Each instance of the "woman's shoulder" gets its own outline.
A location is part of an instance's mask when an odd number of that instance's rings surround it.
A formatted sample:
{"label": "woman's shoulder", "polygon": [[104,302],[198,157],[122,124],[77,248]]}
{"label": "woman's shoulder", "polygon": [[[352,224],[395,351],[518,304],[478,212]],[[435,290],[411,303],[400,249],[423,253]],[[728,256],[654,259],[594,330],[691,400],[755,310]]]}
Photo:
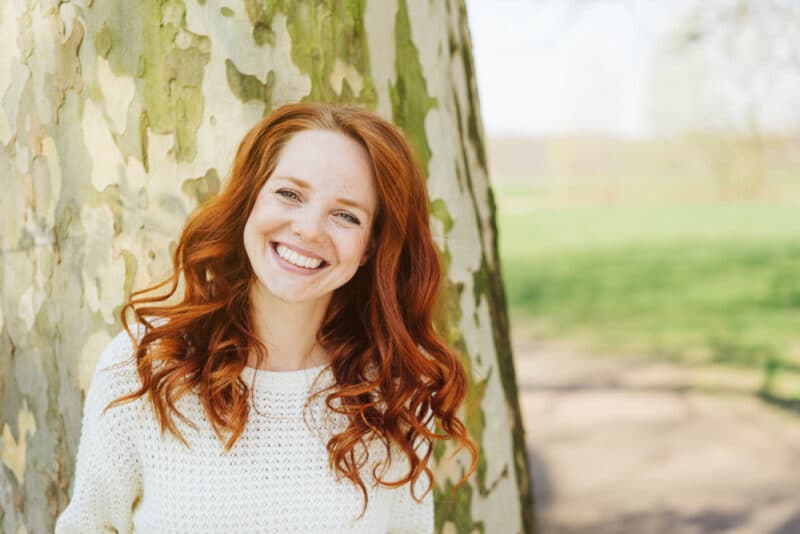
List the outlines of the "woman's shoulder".
{"label": "woman's shoulder", "polygon": [[138,345],[145,332],[145,326],[138,323],[129,326],[130,334],[123,328],[105,345],[98,358],[93,375],[90,389],[102,389],[104,393],[103,397],[108,396],[120,396],[139,389],[141,384],[135,352],[134,339]]}
{"label": "woman's shoulder", "polygon": [[[99,358],[97,367],[98,371],[111,367],[135,367],[134,339],[138,345],[144,335],[146,330],[143,324],[136,322],[128,326],[130,333],[125,328],[121,328],[119,332],[110,340],[102,351]],[[169,320],[164,318],[161,318],[150,321],[153,325],[160,326]]]}
{"label": "woman's shoulder", "polygon": [[144,326],[137,324],[130,326],[131,335],[123,328],[108,342],[100,354],[96,370],[98,373],[114,369],[130,368],[135,365],[134,345],[131,334],[138,344],[144,333]]}

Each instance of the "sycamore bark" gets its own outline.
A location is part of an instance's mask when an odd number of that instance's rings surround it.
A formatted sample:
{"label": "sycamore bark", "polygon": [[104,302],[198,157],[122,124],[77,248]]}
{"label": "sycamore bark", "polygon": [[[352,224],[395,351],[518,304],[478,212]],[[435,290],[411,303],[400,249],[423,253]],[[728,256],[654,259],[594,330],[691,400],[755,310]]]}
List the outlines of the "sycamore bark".
{"label": "sycamore bark", "polygon": [[361,103],[400,125],[409,136],[425,168],[432,205],[432,223],[448,279],[436,326],[464,359],[472,385],[463,416],[481,451],[478,472],[452,497],[449,490],[467,466],[464,454],[447,461],[447,446],[436,448],[436,525],[439,532],[534,532],[533,507],[497,250],[494,201],[489,183],[464,0],[289,1],[285,0],[13,0],[0,3],[0,169],[4,190],[0,198],[0,425],[0,532],[51,532],[55,518],[67,503],[80,431],[83,398],[100,351],[120,328],[117,315],[126,295],[167,275],[172,251],[184,221],[199,203],[221,190],[238,141],[257,120],[281,103],[303,100]]}

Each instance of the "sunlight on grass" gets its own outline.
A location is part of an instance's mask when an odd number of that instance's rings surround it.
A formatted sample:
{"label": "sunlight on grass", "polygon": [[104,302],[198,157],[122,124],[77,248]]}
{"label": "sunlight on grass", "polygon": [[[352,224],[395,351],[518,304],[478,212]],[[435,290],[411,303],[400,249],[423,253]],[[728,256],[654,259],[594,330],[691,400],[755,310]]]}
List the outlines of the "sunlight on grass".
{"label": "sunlight on grass", "polygon": [[642,353],[650,356],[694,363],[720,363],[758,367],[800,368],[800,231],[800,211],[796,207],[759,204],[706,204],[669,206],[550,209],[522,209],[524,194],[519,190],[499,190],[498,195],[500,243],[504,281],[514,322],[537,337],[570,339],[591,348]]}

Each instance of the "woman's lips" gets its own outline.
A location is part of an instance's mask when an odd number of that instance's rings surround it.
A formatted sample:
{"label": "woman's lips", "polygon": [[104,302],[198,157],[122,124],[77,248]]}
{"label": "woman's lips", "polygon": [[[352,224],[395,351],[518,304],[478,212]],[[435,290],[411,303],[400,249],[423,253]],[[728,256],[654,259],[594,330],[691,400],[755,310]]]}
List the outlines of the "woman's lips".
{"label": "woman's lips", "polygon": [[270,243],[276,246],[279,244],[295,252],[300,255],[310,258],[314,259],[318,259],[325,263],[324,258],[306,249],[293,245],[281,242],[274,242],[274,241]]}
{"label": "woman's lips", "polygon": [[296,265],[280,257],[276,249],[278,243],[274,242],[271,242],[269,247],[274,258],[279,265],[286,270],[295,273],[308,275],[315,274],[328,266],[328,263],[323,260],[318,267],[312,269]]}

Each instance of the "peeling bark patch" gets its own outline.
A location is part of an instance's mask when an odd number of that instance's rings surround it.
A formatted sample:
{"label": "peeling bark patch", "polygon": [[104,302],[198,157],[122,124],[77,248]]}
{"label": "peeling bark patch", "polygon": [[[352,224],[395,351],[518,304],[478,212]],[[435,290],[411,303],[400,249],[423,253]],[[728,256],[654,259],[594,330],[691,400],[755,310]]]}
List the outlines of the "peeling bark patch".
{"label": "peeling bark patch", "polygon": [[43,215],[47,223],[47,228],[52,228],[55,224],[57,205],[62,193],[62,184],[61,163],[56,145],[54,141],[51,137],[45,137],[40,140],[42,156],[46,159],[47,171],[49,182],[49,189],[44,211]]}
{"label": "peeling bark patch", "polygon": [[[470,367],[468,371],[470,376],[469,385],[470,392],[465,401],[465,413],[470,415],[466,416],[465,425],[470,435],[478,444],[482,444],[485,425],[485,415],[482,407],[482,403],[485,397],[487,385],[493,368],[491,368],[486,378],[476,381],[474,378]],[[479,454],[477,466],[475,473],[479,492],[483,496],[489,495],[489,490],[486,482],[487,464],[487,459],[485,453],[485,448],[481,445],[479,448]]]}
{"label": "peeling bark patch", "polygon": [[[312,82],[312,91],[308,99],[344,103],[356,103],[373,108],[377,101],[377,96],[371,76],[369,52],[364,24],[365,0],[351,0],[347,2],[325,2],[325,5],[308,2],[291,2],[291,10],[287,12],[289,33],[292,37],[292,59],[301,71],[309,75]],[[349,86],[349,82],[341,85],[341,92],[337,93],[330,81],[337,59],[342,59],[361,75],[363,82],[361,90]]]}
{"label": "peeling bark patch", "polygon": [[16,65],[19,59],[15,56],[13,51],[16,47],[17,31],[16,25],[13,21],[14,15],[12,2],[3,2],[0,17],[0,48],[3,52],[0,56],[0,94],[4,98],[0,102],[0,144],[7,144],[11,137],[11,129],[5,108],[9,106],[9,110],[13,115],[13,100],[9,102],[7,91],[12,82],[18,83],[26,81],[17,79],[12,75],[13,71],[12,67]]}
{"label": "peeling bark patch", "polygon": [[[355,67],[346,63],[338,57],[335,62],[334,67],[330,74],[329,83],[336,93],[340,96],[346,89],[352,94],[357,95],[361,93],[364,83],[363,79]],[[345,87],[346,83],[349,87]]]}
{"label": "peeling bark patch", "polygon": [[261,0],[244,0],[245,8],[249,18],[253,26],[252,36],[256,44],[260,47],[267,43],[270,47],[275,45],[275,35],[272,29],[273,26],[272,21],[280,5],[281,11],[285,12],[288,7],[286,2],[277,1],[269,2],[265,2]]}
{"label": "peeling bark patch", "polygon": [[[287,28],[291,37],[291,57],[297,68],[311,79],[311,93],[305,98],[314,101],[353,103],[372,108],[377,104],[377,94],[372,80],[366,30],[364,23],[365,0],[350,0],[346,2],[327,0],[320,2],[296,2],[285,0],[274,2],[261,2],[254,0],[245,0],[246,9],[253,27],[253,38],[258,45],[275,45],[275,34],[273,30],[273,19],[278,10],[287,16]],[[342,77],[337,73],[337,61],[348,67],[346,76]]]}
{"label": "peeling bark patch", "polygon": [[196,131],[202,119],[202,110],[203,98],[201,89],[203,72],[205,65],[208,61],[209,55],[194,48],[188,48],[184,50],[175,48],[164,59],[164,87],[169,100],[168,115],[175,132],[177,144],[174,153],[176,161],[190,161],[194,158],[196,151]]}
{"label": "peeling bark patch", "polygon": [[112,47],[112,37],[111,32],[107,25],[104,24],[102,28],[96,33],[94,40],[95,48],[100,57],[107,57]]}
{"label": "peeling bark patch", "polygon": [[107,60],[102,57],[98,57],[96,75],[103,96],[105,112],[109,118],[114,133],[121,134],[126,130],[128,109],[135,95],[135,85],[132,77],[123,75],[118,77],[114,75]]}
{"label": "peeling bark patch", "polygon": [[139,119],[138,128],[139,139],[141,148],[142,164],[145,170],[149,172],[148,144],[149,145],[147,132],[149,127],[149,118],[147,112],[143,111],[140,115]]}
{"label": "peeling bark patch", "polygon": [[73,21],[72,30],[71,34],[61,46],[57,48],[57,56],[55,60],[55,73],[53,74],[57,97],[55,106],[57,111],[63,105],[66,92],[71,89],[79,94],[83,89],[83,81],[81,75],[81,63],[78,55],[80,46],[85,33],[85,29],[83,21],[76,17]]}
{"label": "peeling bark patch", "polygon": [[23,399],[23,405],[18,414],[17,419],[17,436],[16,439],[8,423],[4,423],[2,434],[2,453],[0,453],[1,460],[11,471],[15,476],[18,486],[23,483],[26,464],[27,446],[27,435],[33,436],[37,431],[36,422],[33,414],[28,408],[27,403],[27,399]]}
{"label": "peeling bark patch", "polygon": [[144,99],[150,128],[157,134],[174,133],[176,142],[170,152],[175,161],[192,161],[196,154],[196,133],[201,123],[203,104],[202,83],[205,69],[210,57],[210,43],[208,38],[190,32],[186,29],[185,6],[175,1],[163,3],[157,2],[150,10],[152,17],[144,23]]}
{"label": "peeling bark patch", "polygon": [[443,230],[445,234],[449,233],[453,225],[453,220],[447,208],[446,202],[442,198],[437,198],[431,202],[430,206],[431,216],[435,218],[441,222],[443,226]]}
{"label": "peeling bark patch", "polygon": [[88,147],[93,147],[89,152],[91,160],[91,183],[97,191],[102,191],[107,187],[113,184],[119,183],[119,179],[124,163],[116,143],[110,131],[102,112],[95,103],[87,99],[84,106],[84,111],[81,123],[84,143]]}
{"label": "peeling bark patch", "polygon": [[241,73],[230,59],[225,59],[226,71],[226,78],[232,93],[243,102],[254,100],[265,102],[265,110],[270,110],[272,106],[271,101],[271,88],[275,82],[275,74],[273,70],[268,71],[266,83],[262,83],[256,76]]}
{"label": "peeling bark patch", "polygon": [[412,39],[410,23],[405,0],[399,0],[395,26],[395,44],[396,48],[395,59],[396,83],[390,86],[390,96],[392,103],[393,119],[396,124],[401,127],[409,138],[424,166],[427,177],[431,151],[425,131],[425,119],[429,110],[438,106],[438,101],[429,95],[418,51]]}
{"label": "peeling bark patch", "polygon": [[[48,250],[43,247],[33,246],[27,252],[25,256],[20,256],[14,259],[21,261],[17,265],[18,272],[22,274],[21,268],[27,268],[25,275],[18,278],[18,282],[30,280],[31,284],[26,284],[19,295],[17,314],[18,318],[22,320],[27,330],[31,330],[36,322],[37,317],[47,295],[45,289],[48,277],[52,274],[52,263],[53,259]],[[28,236],[32,233],[28,231]]]}
{"label": "peeling bark patch", "polygon": [[[31,56],[33,49],[33,35],[32,22],[30,10],[25,10],[19,19],[18,27],[20,31],[17,44],[20,52],[20,57],[23,58],[23,62],[27,63],[28,58]],[[11,2],[7,2],[8,6],[12,4]]]}
{"label": "peeling bark patch", "polygon": [[210,198],[217,195],[220,189],[220,181],[216,169],[213,168],[208,170],[204,176],[197,178],[185,180],[181,186],[182,192],[191,198],[194,202],[198,206]]}
{"label": "peeling bark patch", "polygon": [[111,336],[102,329],[91,334],[86,341],[81,351],[78,366],[78,380],[80,389],[86,394],[90,385],[98,361],[103,350],[111,340]]}
{"label": "peeling bark patch", "polygon": [[86,207],[81,208],[81,220],[86,238],[84,245],[84,253],[85,257],[81,273],[85,302],[91,311],[100,313],[107,324],[114,324],[114,308],[124,300],[123,288],[125,277],[125,263],[124,258],[112,258],[114,226],[113,215],[109,206],[104,204],[96,208]]}
{"label": "peeling bark patch", "polygon": [[482,534],[486,531],[483,521],[473,521],[472,516],[472,487],[467,484],[454,490],[453,485],[448,478],[442,491],[441,498],[436,501],[434,508],[434,523],[436,532],[445,533],[469,533],[478,532]]}
{"label": "peeling bark patch", "polygon": [[461,46],[456,49],[460,52],[462,65],[464,70],[467,87],[466,93],[468,101],[467,131],[483,172],[488,174],[485,149],[483,142],[483,136],[479,124],[476,80],[475,78],[471,42],[467,22],[466,7],[462,4],[459,9],[460,20]]}

